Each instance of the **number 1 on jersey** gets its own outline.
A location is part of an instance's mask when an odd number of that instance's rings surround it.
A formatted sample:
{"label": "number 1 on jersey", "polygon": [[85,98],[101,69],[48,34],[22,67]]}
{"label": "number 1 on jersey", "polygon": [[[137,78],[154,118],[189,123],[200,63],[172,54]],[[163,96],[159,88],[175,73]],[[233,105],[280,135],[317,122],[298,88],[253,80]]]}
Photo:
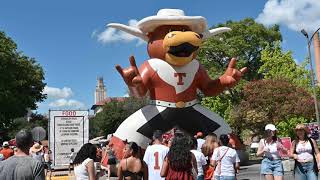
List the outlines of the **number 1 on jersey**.
{"label": "number 1 on jersey", "polygon": [[157,152],[154,153],[155,159],[155,164],[154,169],[156,170],[160,169],[159,162],[159,153]]}

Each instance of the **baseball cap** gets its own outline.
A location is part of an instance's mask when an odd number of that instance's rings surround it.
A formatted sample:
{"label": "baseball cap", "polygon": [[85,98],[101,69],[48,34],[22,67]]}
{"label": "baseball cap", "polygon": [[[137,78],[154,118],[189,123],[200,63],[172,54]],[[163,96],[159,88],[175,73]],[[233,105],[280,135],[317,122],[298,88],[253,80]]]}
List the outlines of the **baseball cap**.
{"label": "baseball cap", "polygon": [[9,146],[9,142],[8,141],[4,141],[2,146],[5,147]]}
{"label": "baseball cap", "polygon": [[278,129],[274,126],[276,125],[271,124],[267,124],[265,127],[265,131],[266,130],[276,131]]}

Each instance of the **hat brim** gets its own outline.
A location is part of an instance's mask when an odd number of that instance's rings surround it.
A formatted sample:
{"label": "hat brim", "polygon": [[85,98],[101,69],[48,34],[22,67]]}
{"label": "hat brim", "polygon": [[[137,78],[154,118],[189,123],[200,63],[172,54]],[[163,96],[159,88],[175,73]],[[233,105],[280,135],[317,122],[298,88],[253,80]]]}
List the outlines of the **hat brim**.
{"label": "hat brim", "polygon": [[202,34],[207,28],[207,23],[205,18],[201,16],[155,16],[151,16],[143,19],[138,22],[137,26],[143,33],[147,34],[148,32],[152,32],[158,27],[164,25],[184,25],[189,26],[192,31]]}
{"label": "hat brim", "polygon": [[265,129],[266,132],[268,130],[273,131],[277,131],[277,129]]}
{"label": "hat brim", "polygon": [[306,132],[310,131],[309,130],[307,127],[304,127],[300,128],[295,128],[295,130],[304,130]]}
{"label": "hat brim", "polygon": [[43,148],[42,144],[39,149],[37,149],[33,147],[31,147],[31,152],[36,152],[34,153],[41,151]]}

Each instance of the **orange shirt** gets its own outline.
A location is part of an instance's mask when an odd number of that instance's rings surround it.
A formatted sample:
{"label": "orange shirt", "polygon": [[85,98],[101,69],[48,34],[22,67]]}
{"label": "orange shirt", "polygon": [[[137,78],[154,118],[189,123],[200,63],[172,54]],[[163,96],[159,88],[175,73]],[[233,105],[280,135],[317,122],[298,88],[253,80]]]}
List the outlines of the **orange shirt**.
{"label": "orange shirt", "polygon": [[0,152],[2,155],[3,153],[4,159],[8,159],[10,157],[14,155],[14,151],[10,148],[6,148],[4,147]]}

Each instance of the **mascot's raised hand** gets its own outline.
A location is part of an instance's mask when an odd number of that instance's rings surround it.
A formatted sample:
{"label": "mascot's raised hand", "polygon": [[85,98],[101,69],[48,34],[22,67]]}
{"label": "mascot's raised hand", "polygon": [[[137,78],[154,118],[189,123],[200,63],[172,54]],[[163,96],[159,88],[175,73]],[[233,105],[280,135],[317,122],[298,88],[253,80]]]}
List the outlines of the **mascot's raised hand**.
{"label": "mascot's raised hand", "polygon": [[228,65],[228,66],[224,74],[219,78],[222,85],[229,88],[234,87],[240,80],[244,73],[246,73],[248,69],[245,67],[240,70],[236,69],[236,58],[232,58]]}
{"label": "mascot's raised hand", "polygon": [[130,62],[130,67],[123,69],[120,65],[116,65],[116,68],[128,86],[130,90],[139,96],[144,96],[147,90],[146,89],[143,84],[143,82],[136,64],[134,56],[130,56],[129,60]]}

